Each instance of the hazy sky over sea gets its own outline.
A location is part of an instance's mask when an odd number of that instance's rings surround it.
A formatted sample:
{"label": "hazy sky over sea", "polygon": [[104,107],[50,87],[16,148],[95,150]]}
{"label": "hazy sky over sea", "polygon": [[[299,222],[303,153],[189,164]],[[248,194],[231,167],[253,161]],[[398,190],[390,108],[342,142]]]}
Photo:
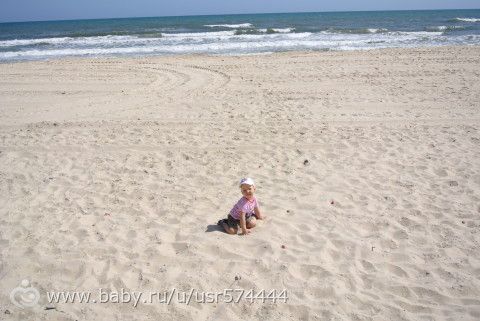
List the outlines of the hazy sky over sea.
{"label": "hazy sky over sea", "polygon": [[0,22],[53,20],[131,17],[143,17],[187,15],[230,14],[253,13],[302,12],[377,10],[407,10],[430,9],[480,9],[480,0],[404,0],[400,1],[368,0],[361,1],[355,0],[339,0],[326,2],[315,0],[248,0],[236,1],[214,0],[178,0],[174,1],[152,0],[84,0],[80,1],[64,0],[0,0]]}

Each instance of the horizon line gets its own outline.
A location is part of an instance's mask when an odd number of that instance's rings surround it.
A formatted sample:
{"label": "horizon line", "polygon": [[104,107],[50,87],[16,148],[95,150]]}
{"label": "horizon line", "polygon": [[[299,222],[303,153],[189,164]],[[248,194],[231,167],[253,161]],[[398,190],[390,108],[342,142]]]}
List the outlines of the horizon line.
{"label": "horizon line", "polygon": [[152,16],[142,16],[120,17],[87,18],[66,19],[50,20],[32,20],[10,21],[0,21],[0,24],[15,23],[55,22],[76,21],[101,20],[128,19],[156,18],[168,18],[195,17],[218,16],[230,16],[253,15],[283,14],[288,14],[295,13],[293,14],[310,13],[338,13],[361,12],[391,12],[414,11],[444,11],[467,10],[480,10],[480,8],[457,8],[455,9],[401,9],[379,10],[349,10],[345,11],[341,10],[319,11],[302,11],[280,12],[271,12],[249,13],[232,13],[210,14],[202,14],[180,15]]}

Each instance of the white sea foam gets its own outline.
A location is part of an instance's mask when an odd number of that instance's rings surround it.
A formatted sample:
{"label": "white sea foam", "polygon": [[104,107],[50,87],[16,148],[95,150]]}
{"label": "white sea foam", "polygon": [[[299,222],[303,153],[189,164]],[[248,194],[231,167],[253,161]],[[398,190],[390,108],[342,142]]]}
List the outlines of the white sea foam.
{"label": "white sea foam", "polygon": [[[153,53],[168,54],[199,53],[248,53],[265,51],[277,51],[281,49],[287,50],[296,49],[320,49],[325,47],[331,45],[331,41],[301,40],[285,40],[281,41],[236,42],[222,42],[198,44],[183,44],[172,46],[130,47],[126,48],[107,48],[77,49],[41,50],[32,50],[17,52],[6,52],[0,53],[0,59],[25,58],[57,57],[68,56],[94,56],[124,54],[155,54]],[[355,42],[348,42],[354,45]],[[358,41],[357,45],[361,44]]]}
{"label": "white sea foam", "polygon": [[44,43],[63,43],[73,38],[63,37],[61,38],[50,38],[28,39],[19,39],[0,41],[0,47],[18,46],[22,46],[33,45]]}
{"label": "white sea foam", "polygon": [[380,28],[367,28],[366,30],[370,33],[383,33],[388,31],[388,29]]}
{"label": "white sea foam", "polygon": [[[276,33],[289,33],[295,30],[293,29],[295,28],[268,28],[274,31]],[[258,29],[259,32],[265,33],[269,30],[265,28],[261,28],[263,29]]]}
{"label": "white sea foam", "polygon": [[392,47],[407,47],[441,45],[458,44],[480,44],[480,35],[463,35],[449,36],[440,31],[353,33],[323,32],[256,34],[237,35],[232,31],[189,33],[165,34],[160,38],[144,38],[133,36],[111,36],[64,38],[50,38],[31,40],[20,40],[22,45],[43,42],[51,43],[52,45],[39,47],[35,46],[8,51],[8,47],[19,41],[13,40],[0,42],[5,46],[0,54],[0,60],[31,59],[38,59],[52,57],[81,56],[149,55],[202,53],[213,54],[243,54],[292,50],[339,50],[368,49]]}
{"label": "white sea foam", "polygon": [[189,33],[179,33],[163,34],[164,39],[165,38],[177,38],[181,39],[194,38],[219,38],[223,37],[234,36],[236,32],[232,31],[220,31],[218,32],[211,32]]}
{"label": "white sea foam", "polygon": [[436,32],[418,31],[406,32],[400,31],[396,31],[394,32],[388,32],[387,35],[397,35],[411,37],[423,37],[440,36],[444,33],[442,32]]}
{"label": "white sea foam", "polygon": [[382,28],[374,28],[354,29],[344,29],[330,28],[330,29],[323,31],[321,31],[321,33],[330,34],[328,33],[345,34],[369,34],[384,33],[388,32],[388,29]]}
{"label": "white sea foam", "polygon": [[429,31],[443,31],[447,30],[448,27],[446,26],[435,26],[431,27],[427,27],[426,30]]}
{"label": "white sea foam", "polygon": [[[270,28],[277,33],[289,33],[293,31],[295,29],[293,28]],[[259,29],[263,32],[265,32],[268,30],[266,29]]]}
{"label": "white sea foam", "polygon": [[454,20],[458,21],[469,22],[480,22],[480,18],[455,18]]}
{"label": "white sea foam", "polygon": [[0,41],[0,47],[23,46],[31,46],[40,44],[59,45],[86,45],[115,44],[119,45],[123,44],[136,43],[145,43],[158,41],[162,37],[156,38],[149,38],[133,36],[95,36],[93,37],[77,37],[73,38],[69,37],[55,38],[25,39],[17,40],[10,40]]}
{"label": "white sea foam", "polygon": [[222,24],[204,25],[204,26],[213,28],[216,27],[230,28],[234,29],[239,28],[250,28],[254,26],[250,23],[243,23],[241,24]]}
{"label": "white sea foam", "polygon": [[443,31],[452,30],[462,30],[466,28],[463,26],[432,26],[430,27],[426,27],[426,31],[432,31],[430,32],[440,31],[445,32]]}

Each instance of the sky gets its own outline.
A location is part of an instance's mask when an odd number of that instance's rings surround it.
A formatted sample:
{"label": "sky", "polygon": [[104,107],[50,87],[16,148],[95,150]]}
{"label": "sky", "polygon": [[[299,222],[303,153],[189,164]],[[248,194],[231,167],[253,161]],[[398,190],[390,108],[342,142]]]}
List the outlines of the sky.
{"label": "sky", "polygon": [[307,0],[243,0],[239,1],[225,0],[177,0],[173,1],[153,0],[0,0],[0,22],[29,21],[111,18],[130,17],[143,17],[195,15],[256,13],[303,12],[342,11],[399,10],[435,9],[480,9],[480,0],[405,0],[401,1],[371,0],[341,0],[329,1]]}

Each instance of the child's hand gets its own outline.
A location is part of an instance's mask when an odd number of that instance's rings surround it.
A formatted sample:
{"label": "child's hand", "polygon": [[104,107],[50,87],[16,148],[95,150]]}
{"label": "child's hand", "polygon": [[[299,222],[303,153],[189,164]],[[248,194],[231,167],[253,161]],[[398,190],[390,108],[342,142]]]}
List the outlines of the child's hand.
{"label": "child's hand", "polygon": [[241,233],[241,235],[245,235],[250,234],[251,231],[248,229],[245,230],[245,231]]}

